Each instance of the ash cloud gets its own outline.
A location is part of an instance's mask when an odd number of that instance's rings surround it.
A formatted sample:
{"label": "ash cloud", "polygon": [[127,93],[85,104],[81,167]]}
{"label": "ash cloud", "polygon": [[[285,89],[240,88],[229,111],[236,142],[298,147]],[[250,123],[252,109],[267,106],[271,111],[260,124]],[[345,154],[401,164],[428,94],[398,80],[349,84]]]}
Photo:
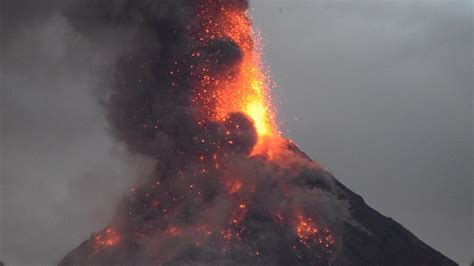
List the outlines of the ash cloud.
{"label": "ash cloud", "polygon": [[[200,77],[192,74],[192,67],[206,67],[217,75],[234,70],[242,56],[238,46],[228,39],[217,40],[205,45],[201,45],[189,36],[187,27],[193,26],[196,22],[195,11],[202,5],[209,4],[203,1],[111,1],[106,3],[98,1],[82,1],[70,8],[66,9],[65,13],[74,28],[92,41],[108,47],[111,44],[104,40],[102,35],[106,32],[120,36],[112,38],[126,43],[123,54],[117,59],[111,88],[102,100],[112,133],[118,140],[124,142],[130,151],[157,158],[173,157],[174,161],[182,160],[182,156],[195,156],[202,152],[212,153],[214,148],[202,144],[202,139],[208,139],[208,144],[215,140],[224,141],[221,128],[229,127],[227,125],[206,121],[206,132],[197,126],[199,107],[192,104],[192,95]],[[238,140],[246,152],[255,140],[254,130],[247,129],[247,134]],[[219,6],[231,8],[246,8],[246,1],[217,1]],[[232,119],[242,120],[243,124],[249,124],[248,118],[235,114]],[[202,56],[198,59],[192,57],[192,52],[199,52]]]}
{"label": "ash cloud", "polygon": [[104,49],[85,41],[70,27],[69,23],[60,13],[62,8],[67,6],[67,1],[8,1],[3,1],[0,10],[1,23],[0,54],[1,59],[0,120],[0,164],[1,224],[0,259],[7,265],[51,265],[60,260],[64,253],[92,231],[109,223],[118,202],[123,196],[124,192],[144,170],[147,161],[142,158],[136,160],[121,150],[120,146],[113,142],[104,129],[105,121],[102,110],[98,108],[94,88],[101,85],[101,79],[107,77],[109,65],[118,52],[116,46]]}

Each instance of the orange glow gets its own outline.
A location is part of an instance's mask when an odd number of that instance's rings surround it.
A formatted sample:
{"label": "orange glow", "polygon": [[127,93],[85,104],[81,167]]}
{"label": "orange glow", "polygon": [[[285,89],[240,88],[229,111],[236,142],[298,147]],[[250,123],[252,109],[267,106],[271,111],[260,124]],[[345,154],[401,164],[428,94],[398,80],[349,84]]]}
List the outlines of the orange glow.
{"label": "orange glow", "polygon": [[172,226],[172,227],[165,231],[165,233],[169,235],[170,236],[177,236],[182,234],[182,233],[181,229],[177,228],[176,226]]}
{"label": "orange glow", "polygon": [[309,245],[309,243],[313,237],[317,234],[319,230],[318,229],[312,222],[311,218],[304,218],[303,216],[299,216],[298,219],[299,221],[296,228],[296,233],[300,242],[306,245]]}
{"label": "orange glow", "polygon": [[229,193],[232,194],[237,192],[241,189],[242,185],[242,182],[238,181],[240,180],[235,180],[237,181],[233,182],[229,190]]}
{"label": "orange glow", "polygon": [[229,224],[229,228],[225,228],[220,231],[221,235],[226,242],[230,242],[232,240],[237,240],[237,241],[241,240],[241,237],[244,231],[246,230],[245,225],[242,224],[244,221],[247,215],[248,209],[247,210],[247,205],[243,203],[240,203],[236,206],[239,208],[234,209],[234,210],[230,218]]}
{"label": "orange glow", "polygon": [[242,54],[242,60],[239,65],[237,75],[234,73],[226,75],[222,77],[215,78],[208,75],[203,75],[201,83],[211,86],[215,88],[215,93],[209,96],[215,100],[215,105],[207,104],[208,100],[204,100],[205,107],[213,109],[204,111],[215,120],[221,120],[228,116],[230,112],[242,112],[249,116],[253,121],[258,135],[258,142],[255,150],[264,150],[262,149],[257,149],[265,140],[280,136],[274,118],[274,112],[271,102],[269,80],[263,70],[260,46],[260,36],[252,28],[252,23],[247,11],[236,9],[229,9],[221,8],[219,17],[209,17],[207,11],[212,7],[203,7],[198,15],[203,21],[203,30],[198,35],[200,41],[204,43],[218,39],[227,38],[231,40],[240,47]]}
{"label": "orange glow", "polygon": [[94,252],[96,253],[100,251],[103,248],[117,246],[119,243],[121,239],[119,234],[114,230],[110,227],[108,227],[96,235],[94,236],[93,241]]}
{"label": "orange glow", "polygon": [[335,244],[335,241],[329,229],[322,230],[317,227],[311,218],[307,218],[299,214],[298,221],[296,227],[296,234],[298,238],[298,241],[307,247],[309,247],[314,244],[316,244],[330,252],[332,248]]}

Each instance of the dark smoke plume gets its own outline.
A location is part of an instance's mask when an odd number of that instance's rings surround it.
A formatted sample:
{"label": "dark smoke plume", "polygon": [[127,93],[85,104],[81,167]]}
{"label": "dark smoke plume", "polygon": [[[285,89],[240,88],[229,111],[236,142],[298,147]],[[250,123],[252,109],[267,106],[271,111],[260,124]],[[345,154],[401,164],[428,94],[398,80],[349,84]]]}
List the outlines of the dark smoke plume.
{"label": "dark smoke plume", "polygon": [[[64,11],[73,28],[95,44],[113,48],[120,47],[121,54],[116,60],[113,78],[101,99],[113,136],[120,142],[124,143],[130,152],[144,155],[156,161],[153,173],[136,187],[132,188],[130,194],[122,203],[112,224],[83,243],[81,251],[70,253],[60,265],[256,265],[311,265],[328,264],[335,257],[342,234],[341,225],[349,220],[346,204],[336,194],[333,181],[314,163],[289,142],[284,141],[274,158],[250,154],[258,139],[253,121],[243,113],[231,113],[222,121],[213,121],[203,109],[203,103],[192,101],[203,75],[197,69],[204,68],[217,77],[237,75],[242,58],[242,52],[239,46],[229,38],[223,38],[204,43],[196,39],[196,33],[204,30],[197,12],[205,7],[208,18],[219,17],[223,9],[244,12],[248,7],[247,1],[215,0],[81,0]],[[111,38],[121,43],[110,43]],[[208,105],[216,104],[211,99]]]}

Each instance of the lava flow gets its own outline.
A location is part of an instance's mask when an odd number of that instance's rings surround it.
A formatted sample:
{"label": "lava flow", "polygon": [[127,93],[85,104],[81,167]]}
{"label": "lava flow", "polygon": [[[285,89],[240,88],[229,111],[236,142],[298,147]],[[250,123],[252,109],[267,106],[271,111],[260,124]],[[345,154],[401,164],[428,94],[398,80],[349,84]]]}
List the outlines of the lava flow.
{"label": "lava flow", "polygon": [[63,260],[62,265],[100,264],[105,265],[188,265],[193,264],[216,265],[316,265],[328,263],[337,252],[337,242],[340,237],[339,228],[343,221],[345,212],[345,205],[334,196],[332,180],[291,142],[280,136],[271,102],[269,81],[262,63],[259,37],[252,28],[246,0],[167,0],[155,1],[137,0],[101,2],[90,0],[82,0],[68,18],[76,29],[93,40],[99,41],[95,29],[120,25],[134,33],[124,38],[133,41],[117,61],[115,81],[103,102],[112,134],[132,153],[140,154],[155,162],[151,173],[130,191],[130,195],[124,199],[110,227],[93,236],[83,244],[81,252],[73,252]]}

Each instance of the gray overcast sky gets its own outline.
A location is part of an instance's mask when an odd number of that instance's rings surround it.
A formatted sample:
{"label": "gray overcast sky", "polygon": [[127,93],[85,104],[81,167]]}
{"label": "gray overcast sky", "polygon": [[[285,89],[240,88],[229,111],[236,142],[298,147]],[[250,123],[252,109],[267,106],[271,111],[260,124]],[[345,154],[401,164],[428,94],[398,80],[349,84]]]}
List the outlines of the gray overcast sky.
{"label": "gray overcast sky", "polygon": [[[297,142],[312,158],[320,161],[345,184],[364,197],[369,204],[384,214],[393,217],[427,243],[458,262],[467,265],[473,255],[472,202],[472,46],[472,1],[425,0],[345,1],[270,1],[253,1],[255,23],[263,32],[266,60],[279,87],[275,91],[275,100],[285,133]],[[112,214],[118,200],[139,173],[142,161],[136,158],[128,158],[109,137],[93,89],[99,85],[99,75],[112,56],[110,51],[97,51],[71,30],[65,21],[47,1],[19,0],[4,10],[2,39],[1,142],[1,236],[0,258],[10,265],[52,264],[96,230],[105,225]]]}

